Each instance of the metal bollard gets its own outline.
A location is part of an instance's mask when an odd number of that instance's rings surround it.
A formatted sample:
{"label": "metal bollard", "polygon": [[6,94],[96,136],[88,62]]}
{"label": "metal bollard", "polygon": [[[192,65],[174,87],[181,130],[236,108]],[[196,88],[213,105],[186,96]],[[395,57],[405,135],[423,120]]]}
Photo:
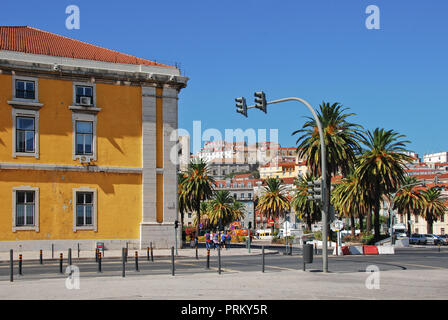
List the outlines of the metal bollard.
{"label": "metal bollard", "polygon": [[292,243],[290,243],[289,246],[289,255],[292,255]]}
{"label": "metal bollard", "polygon": [[44,251],[40,250],[39,260],[41,265],[43,264],[43,252]]}
{"label": "metal bollard", "polygon": [[[125,251],[125,260],[127,263],[128,259],[128,249],[126,246]],[[128,246],[127,242],[126,245]]]}
{"label": "metal bollard", "polygon": [[221,274],[221,256],[220,251],[221,249],[218,245],[218,274]]}
{"label": "metal bollard", "polygon": [[68,265],[71,266],[72,264],[72,252],[70,247],[68,250]]}
{"label": "metal bollard", "polygon": [[22,275],[22,254],[19,254],[19,275]]}
{"label": "metal bollard", "polygon": [[315,253],[317,256],[318,251],[317,247],[317,243],[314,244],[315,248]]}
{"label": "metal bollard", "polygon": [[98,254],[98,272],[101,273],[102,271],[102,255],[100,251]]}
{"label": "metal bollard", "polygon": [[207,258],[206,265],[206,269],[210,269],[210,249],[207,249]]}
{"label": "metal bollard", "polygon": [[175,266],[174,251],[174,247],[171,247],[171,252],[172,268],[172,276],[176,275],[175,274]]}
{"label": "metal bollard", "polygon": [[263,244],[262,249],[262,271],[264,274],[265,270],[265,249]]}
{"label": "metal bollard", "polygon": [[52,244],[52,259],[54,259],[54,244]]}
{"label": "metal bollard", "polygon": [[138,262],[138,251],[135,251],[135,270],[138,271],[139,271]]}
{"label": "metal bollard", "polygon": [[196,258],[198,261],[198,249],[197,245],[195,249],[196,253]]}
{"label": "metal bollard", "polygon": [[63,253],[60,253],[59,264],[59,271],[62,275],[63,271]]}
{"label": "metal bollard", "polygon": [[78,242],[77,246],[78,260],[80,257],[80,246]]}
{"label": "metal bollard", "polygon": [[438,252],[440,252],[441,248],[441,244],[439,242],[438,247]]}
{"label": "metal bollard", "polygon": [[154,262],[153,250],[152,245],[151,243],[151,249],[150,247],[151,255],[151,261]]}
{"label": "metal bollard", "polygon": [[13,277],[14,279],[13,272],[14,274],[13,269],[14,264],[13,261],[13,251],[11,248],[10,253],[10,282],[13,282]]}
{"label": "metal bollard", "polygon": [[122,248],[122,277],[125,277],[125,266],[126,262],[125,255],[125,248]]}
{"label": "metal bollard", "polygon": [[97,247],[95,250],[95,261],[98,262],[98,256],[99,250]]}
{"label": "metal bollard", "polygon": [[148,262],[150,258],[149,257],[149,247],[147,247],[147,260]]}

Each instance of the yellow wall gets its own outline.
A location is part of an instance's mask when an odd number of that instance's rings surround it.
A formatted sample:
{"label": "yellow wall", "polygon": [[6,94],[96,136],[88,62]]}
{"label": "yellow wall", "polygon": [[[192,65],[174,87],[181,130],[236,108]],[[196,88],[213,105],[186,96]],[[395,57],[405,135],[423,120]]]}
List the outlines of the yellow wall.
{"label": "yellow wall", "polygon": [[[135,174],[89,173],[53,171],[30,171],[0,170],[0,193],[1,197],[0,222],[0,241],[30,240],[67,239],[135,239],[140,237],[139,225],[141,221],[141,206],[142,200],[141,175]],[[13,187],[26,186],[39,187],[39,232],[24,230],[12,232],[12,197]],[[90,230],[73,231],[73,188],[88,187],[97,189],[97,207],[98,227],[97,232]]]}
{"label": "yellow wall", "polygon": [[[0,240],[97,239],[134,239],[140,237],[140,224],[142,217],[142,190],[140,174],[96,173],[52,171],[14,170],[0,170]],[[12,75],[0,74],[0,163],[22,163],[80,165],[79,160],[72,160],[73,139],[72,112],[68,107],[73,104],[73,82],[53,79],[38,79],[38,99],[43,105],[39,112],[39,158],[19,156],[12,158],[12,107],[6,102],[12,99]],[[97,107],[102,109],[97,115],[97,160],[95,164],[99,166],[124,167],[142,167],[142,124],[141,87],[124,86],[96,83]],[[21,186],[39,187],[39,217],[40,232],[30,231],[22,231],[12,232],[12,189]],[[73,188],[88,187],[97,189],[98,232],[85,230],[73,232]]]}
{"label": "yellow wall", "polygon": [[[44,104],[39,113],[39,158],[18,156],[15,160],[12,156],[12,107],[6,103],[12,99],[12,76],[0,74],[0,162],[61,164],[70,165],[80,165],[79,160],[72,160],[73,139],[72,130],[72,112],[69,108],[73,101],[73,83],[69,81],[50,79],[39,79],[38,94],[39,102]],[[142,112],[141,103],[141,87],[136,87],[96,83],[97,107],[102,109],[97,115],[97,157],[96,166],[142,167],[141,144]]]}

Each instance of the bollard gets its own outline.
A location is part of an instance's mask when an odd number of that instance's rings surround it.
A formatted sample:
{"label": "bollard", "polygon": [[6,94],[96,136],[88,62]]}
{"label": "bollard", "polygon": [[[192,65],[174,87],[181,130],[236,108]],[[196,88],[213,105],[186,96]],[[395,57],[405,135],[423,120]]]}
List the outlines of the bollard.
{"label": "bollard", "polygon": [[138,251],[135,251],[135,270],[138,271],[139,271],[138,262]]}
{"label": "bollard", "polygon": [[441,248],[440,242],[438,245],[438,252],[440,252]]}
{"label": "bollard", "polygon": [[292,243],[290,243],[289,246],[289,255],[292,255]]}
{"label": "bollard", "polygon": [[196,258],[198,261],[198,249],[197,245],[195,249],[196,253]]}
{"label": "bollard", "polygon": [[315,253],[317,256],[318,251],[317,247],[317,243],[314,244],[315,248]]}
{"label": "bollard", "polygon": [[210,269],[210,249],[207,249],[207,258],[206,265],[206,269]]}
{"label": "bollard", "polygon": [[63,271],[63,253],[60,253],[59,266],[59,271],[62,275]]}
{"label": "bollard", "polygon": [[262,249],[262,271],[264,274],[265,270],[265,249],[263,244]]}
{"label": "bollard", "polygon": [[125,265],[126,261],[125,256],[125,248],[122,248],[122,277],[125,277]]}
{"label": "bollard", "polygon": [[41,265],[43,264],[43,252],[44,251],[40,250],[39,260]]}
{"label": "bollard", "polygon": [[19,275],[22,275],[22,254],[19,254]]}
{"label": "bollard", "polygon": [[153,252],[152,242],[151,245],[151,249],[150,247],[151,255],[151,260],[153,263],[154,259]]}
{"label": "bollard", "polygon": [[[125,251],[125,260],[127,263],[128,257],[128,249],[126,246]],[[128,246],[127,242],[126,245]]]}
{"label": "bollard", "polygon": [[10,253],[10,282],[13,282],[13,277],[14,279],[13,274],[13,251],[11,248]]}
{"label": "bollard", "polygon": [[221,249],[218,245],[218,274],[221,274],[221,256],[220,251]]}
{"label": "bollard", "polygon": [[147,247],[147,260],[148,262],[150,258],[149,257],[149,247]]}
{"label": "bollard", "polygon": [[71,266],[72,264],[72,252],[70,247],[68,250],[68,265]]}
{"label": "bollard", "polygon": [[101,273],[102,271],[102,255],[100,251],[98,254],[98,272]]}
{"label": "bollard", "polygon": [[175,267],[174,252],[174,247],[171,247],[171,252],[172,268],[172,276],[176,275],[175,274]]}
{"label": "bollard", "polygon": [[78,242],[77,246],[78,260],[80,257],[80,246]]}
{"label": "bollard", "polygon": [[95,261],[98,262],[98,256],[99,250],[97,247],[95,250]]}
{"label": "bollard", "polygon": [[54,244],[52,244],[52,259],[54,259]]}

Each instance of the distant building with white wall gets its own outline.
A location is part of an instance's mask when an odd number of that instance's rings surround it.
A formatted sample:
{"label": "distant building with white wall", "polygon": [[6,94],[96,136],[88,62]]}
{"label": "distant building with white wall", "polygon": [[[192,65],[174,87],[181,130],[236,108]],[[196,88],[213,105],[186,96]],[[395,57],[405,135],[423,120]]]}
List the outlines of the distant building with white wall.
{"label": "distant building with white wall", "polygon": [[426,154],[424,155],[423,160],[426,163],[447,163],[448,161],[448,152],[438,152],[440,153]]}

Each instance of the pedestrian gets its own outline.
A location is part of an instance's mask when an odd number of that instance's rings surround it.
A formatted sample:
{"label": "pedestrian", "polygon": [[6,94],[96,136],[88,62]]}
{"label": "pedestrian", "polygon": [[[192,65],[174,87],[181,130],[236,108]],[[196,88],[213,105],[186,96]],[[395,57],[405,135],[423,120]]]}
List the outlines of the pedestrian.
{"label": "pedestrian", "polygon": [[205,235],[206,245],[206,249],[208,250],[210,249],[211,241],[211,235],[208,230]]}
{"label": "pedestrian", "polygon": [[198,248],[198,238],[195,234],[194,237],[194,248]]}
{"label": "pedestrian", "polygon": [[223,232],[221,235],[221,240],[220,244],[221,248],[226,248],[226,233]]}
{"label": "pedestrian", "polygon": [[214,244],[214,248],[217,248],[219,245],[219,237],[218,233],[215,233],[213,238]]}

